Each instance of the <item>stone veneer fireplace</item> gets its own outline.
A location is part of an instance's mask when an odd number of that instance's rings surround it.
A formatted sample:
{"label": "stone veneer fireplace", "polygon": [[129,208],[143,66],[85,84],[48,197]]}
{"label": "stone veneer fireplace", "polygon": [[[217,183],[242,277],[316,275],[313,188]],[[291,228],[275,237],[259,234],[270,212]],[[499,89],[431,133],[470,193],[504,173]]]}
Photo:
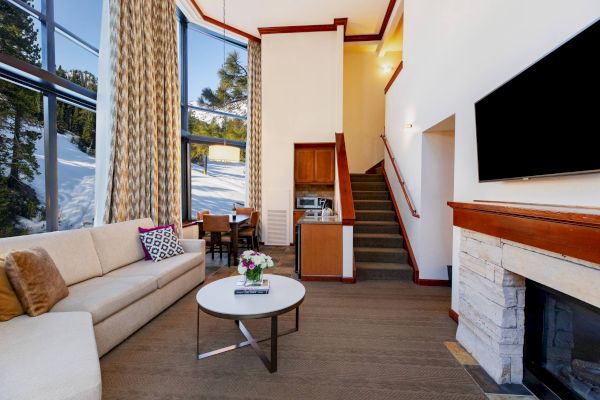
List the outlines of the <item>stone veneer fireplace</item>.
{"label": "stone veneer fireplace", "polygon": [[[450,203],[454,210],[454,224],[462,228],[459,261],[459,294],[457,339],[473,356],[497,383],[522,383],[525,368],[543,383],[566,398],[575,398],[600,400],[600,264],[568,256],[532,245],[539,243],[554,250],[564,243],[567,254],[584,254],[596,261],[600,252],[600,226],[597,214],[577,225],[569,221],[560,221],[561,216],[554,212],[548,220],[536,216],[516,215],[499,207],[487,209],[483,206],[465,203]],[[581,218],[570,214],[569,218]]]}

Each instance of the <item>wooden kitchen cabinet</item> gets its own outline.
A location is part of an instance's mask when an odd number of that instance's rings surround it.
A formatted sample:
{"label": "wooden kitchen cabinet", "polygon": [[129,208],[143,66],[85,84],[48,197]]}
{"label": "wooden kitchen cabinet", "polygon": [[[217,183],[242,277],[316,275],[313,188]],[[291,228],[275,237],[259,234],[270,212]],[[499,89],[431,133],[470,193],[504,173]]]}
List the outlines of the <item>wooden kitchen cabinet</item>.
{"label": "wooden kitchen cabinet", "polygon": [[313,183],[315,179],[315,153],[314,149],[308,148],[300,148],[295,150],[295,179],[296,183]]}
{"label": "wooden kitchen cabinet", "polygon": [[315,165],[315,176],[314,181],[317,183],[334,184],[335,175],[335,170],[334,166],[335,158],[333,148],[324,148],[322,149],[315,149],[314,155]]}
{"label": "wooden kitchen cabinet", "polygon": [[314,147],[301,147],[295,149],[295,182],[303,184],[334,184],[335,178],[335,168],[334,164],[335,160],[334,148],[315,145]]}

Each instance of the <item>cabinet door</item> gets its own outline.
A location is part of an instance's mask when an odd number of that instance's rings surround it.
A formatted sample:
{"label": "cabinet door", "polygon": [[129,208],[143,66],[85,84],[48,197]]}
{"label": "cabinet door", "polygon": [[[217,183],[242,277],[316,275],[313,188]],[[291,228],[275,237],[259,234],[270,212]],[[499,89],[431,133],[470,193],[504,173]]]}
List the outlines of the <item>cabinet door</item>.
{"label": "cabinet door", "polygon": [[295,179],[296,183],[310,183],[314,182],[315,178],[315,149],[301,149],[296,149],[295,154]]}
{"label": "cabinet door", "polygon": [[323,148],[321,149],[317,149],[314,151],[315,167],[315,182],[320,183],[334,184],[334,152],[332,148]]}

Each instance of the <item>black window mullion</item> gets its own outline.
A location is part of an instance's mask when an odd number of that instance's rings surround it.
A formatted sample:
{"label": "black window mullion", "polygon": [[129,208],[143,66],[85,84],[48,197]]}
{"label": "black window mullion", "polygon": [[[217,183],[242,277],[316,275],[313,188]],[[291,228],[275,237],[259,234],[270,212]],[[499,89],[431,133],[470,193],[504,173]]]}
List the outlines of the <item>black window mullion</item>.
{"label": "black window mullion", "polygon": [[[188,101],[188,52],[187,48],[188,38],[188,20],[178,8],[179,26],[180,78],[181,114],[181,130],[187,130],[189,117],[187,105]],[[181,140],[181,149],[182,207],[182,216],[183,220],[192,220],[192,209],[191,205],[192,201],[191,192],[191,167],[190,146],[189,141],[186,136],[182,135]]]}
{"label": "black window mullion", "polygon": [[[54,231],[58,230],[58,175],[57,122],[56,114],[57,106],[57,102],[56,95],[52,93],[45,93],[43,102],[44,122],[44,147],[46,210],[46,231]],[[53,74],[56,72],[55,59],[54,0],[42,0],[42,12],[45,17],[41,24],[42,42],[42,64],[44,69]]]}

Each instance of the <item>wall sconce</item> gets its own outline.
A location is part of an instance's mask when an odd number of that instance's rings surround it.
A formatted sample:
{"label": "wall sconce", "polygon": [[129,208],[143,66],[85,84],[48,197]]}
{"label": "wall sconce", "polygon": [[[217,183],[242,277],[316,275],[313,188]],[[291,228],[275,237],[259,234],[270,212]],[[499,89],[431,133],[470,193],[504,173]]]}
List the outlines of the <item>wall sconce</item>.
{"label": "wall sconce", "polygon": [[387,64],[386,64],[381,67],[384,74],[388,74],[388,73],[392,72],[393,68],[391,65]]}
{"label": "wall sconce", "polygon": [[405,123],[404,127],[407,129],[409,129],[413,127],[413,124],[411,123]]}

